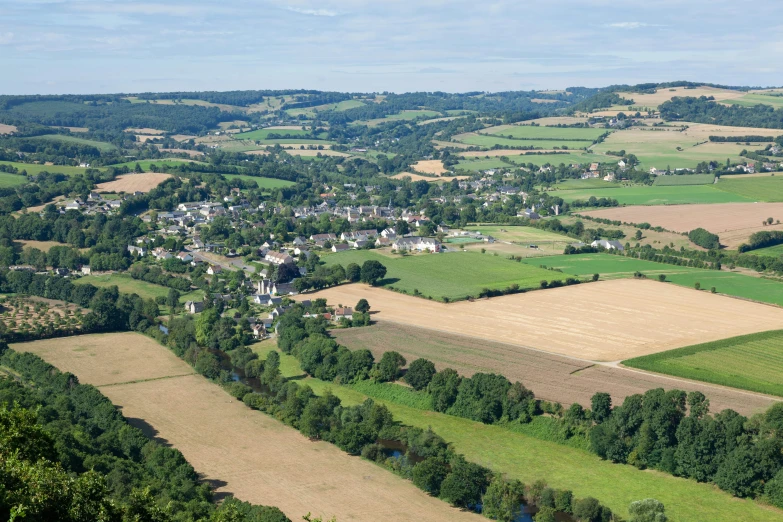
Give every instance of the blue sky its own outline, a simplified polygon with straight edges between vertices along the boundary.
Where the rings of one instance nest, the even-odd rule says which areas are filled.
[[[783,3],[775,0],[550,0],[535,2],[520,0],[451,1],[441,0],[219,0],[115,1],[105,0],[0,0],[0,94],[303,88],[346,91],[394,91],[439,90],[452,92],[542,89],[684,79],[738,85],[783,85]]]

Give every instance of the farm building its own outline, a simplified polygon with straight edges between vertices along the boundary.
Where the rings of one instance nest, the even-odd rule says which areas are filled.
[[[607,250],[614,250],[623,251],[624,249],[623,245],[619,241],[613,240],[612,241],[606,240],[596,240],[591,243],[591,247],[598,248],[596,247],[601,247]]]
[[[293,263],[293,258],[289,255],[287,253],[270,251],[264,257],[265,260],[273,264],[278,265],[289,264]]]

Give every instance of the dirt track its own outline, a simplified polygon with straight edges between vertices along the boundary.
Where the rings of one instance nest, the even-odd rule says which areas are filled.
[[[614,404],[620,404],[628,395],[641,394],[650,389],[662,387],[668,389],[699,390],[710,399],[713,413],[728,408],[746,415],[767,409],[776,399],[762,395],[622,368],[605,366],[557,355],[544,353],[508,344],[499,343],[413,327],[382,322],[367,328],[356,328],[332,331],[336,340],[351,349],[369,349],[378,360],[383,353],[392,349],[402,354],[409,364],[417,358],[423,357],[434,362],[438,370],[450,367],[467,376],[477,372],[502,374],[512,381],[519,381],[535,392],[537,398],[569,405],[575,401],[589,408],[591,397],[597,392],[611,393]]]
[[[382,289],[357,284],[340,286],[301,296],[308,299],[326,298],[330,304],[358,302],[362,297],[368,300],[378,319],[521,346],[592,361],[615,361],[739,335],[779,328],[783,318],[783,309],[711,294],[648,280],[614,280],[526,293],[470,302],[442,304]]]
[[[481,516],[460,511],[437,499],[429,496],[408,482],[369,462],[346,454],[333,445],[325,442],[311,442],[297,431],[262,413],[253,411],[199,375],[175,376],[191,372],[191,368],[162,346],[139,334],[125,333],[78,337],[15,345],[14,348],[37,353],[62,370],[76,374],[82,383],[96,384],[111,382],[100,390],[115,404],[121,407],[124,416],[147,433],[176,447],[205,479],[218,485],[217,493],[233,493],[237,498],[257,504],[278,506],[291,520],[299,520],[308,512],[327,518],[334,516],[341,522],[378,520],[391,521],[481,521]],[[162,360],[172,377],[161,379],[159,368]],[[117,354],[117,345],[135,346],[133,352]],[[129,377],[140,380],[146,376],[157,380],[123,383]],[[87,354],[79,351],[86,342],[92,347]],[[150,356],[157,359],[150,365]]]

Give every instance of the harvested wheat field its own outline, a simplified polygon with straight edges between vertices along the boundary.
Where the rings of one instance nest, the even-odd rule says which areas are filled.
[[[87,335],[37,341],[11,345],[15,351],[35,353],[62,371],[69,371],[80,377],[81,382],[101,386],[192,374],[193,370],[173,354],[149,338],[136,333],[112,333]]]
[[[139,174],[129,174],[119,175],[114,181],[97,184],[97,192],[119,192],[132,193],[136,191],[144,192],[148,192],[170,177],[170,174],[160,173],[143,173]]]
[[[723,245],[733,248],[746,241],[751,234],[763,230],[783,230],[783,225],[762,226],[762,221],[771,216],[777,219],[783,218],[783,203],[725,203],[723,204],[703,204],[660,206],[628,206],[580,213],[591,217],[635,223],[647,223],[677,232],[686,232],[700,227],[718,235]]]
[[[746,94],[745,92],[704,86],[690,89],[685,87],[669,88],[658,88],[655,93],[649,94],[619,92],[618,94],[623,98],[633,100],[632,106],[655,107],[675,97],[689,97],[712,96],[718,101],[740,98]]]
[[[2,124],[0,124],[0,135],[6,134],[10,134],[17,131],[17,127],[12,125]]]
[[[442,304],[378,288],[355,284],[336,287],[305,295],[299,298],[326,298],[330,304],[354,303],[365,297],[376,312],[374,319],[388,321],[480,338],[593,361],[615,361],[744,334],[780,328],[783,317],[783,309],[647,280],[624,279],[591,283],[469,302]]]
[[[201,376],[193,374],[191,368],[162,346],[137,333],[86,336],[14,345],[14,349],[35,352],[62,370],[76,374],[82,383],[98,385],[109,381],[113,384],[100,389],[134,425],[177,448],[204,478],[221,484],[217,493],[230,493],[243,500],[258,504],[278,506],[293,521],[309,512],[325,518],[335,516],[340,521],[481,521],[480,516],[457,510],[419,490],[410,483],[367,461],[348,455],[329,443],[310,441],[295,430],[262,413],[253,411]],[[117,345],[134,345],[134,349],[120,356],[116,355]],[[79,344],[91,347],[85,353],[76,351]],[[137,370],[135,375],[124,374],[128,367]],[[122,382],[129,377],[139,382]]]
[[[483,340],[421,328],[384,322],[380,322],[370,327],[331,330],[337,342],[352,350],[369,349],[378,361],[383,353],[392,349],[402,354],[409,364],[417,358],[425,358],[434,362],[438,371],[448,368],[456,369],[461,375],[470,376],[477,372],[502,374],[512,381],[519,381],[534,392],[537,398],[563,404],[567,407],[575,402],[590,408],[592,396],[598,392],[611,393],[614,404],[620,404],[628,395],[641,394],[652,388],[679,389],[687,391],[701,391],[710,399],[712,412],[730,408],[746,415],[765,410],[778,398],[687,380],[667,377],[619,367],[612,367],[554,354],[548,354],[514,345]]]
[[[420,172],[426,174],[432,174],[438,176],[440,176],[448,172],[449,172],[444,166],[441,160],[423,160],[415,163],[410,167],[415,171]]]

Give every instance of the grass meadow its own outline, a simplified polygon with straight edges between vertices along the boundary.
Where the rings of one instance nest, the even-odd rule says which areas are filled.
[[[456,141],[467,144],[485,147],[491,147],[498,145],[505,147],[531,147],[549,150],[556,148],[554,147],[579,150],[584,149],[591,145],[591,141],[566,140],[524,139],[511,139],[500,136],[470,133],[456,137]]]
[[[783,97],[752,93],[748,93],[740,98],[723,101],[723,103],[747,107],[755,106],[760,104],[773,106],[776,109],[783,108]]]
[[[604,197],[615,199],[622,205],[662,205],[685,204],[746,202],[754,201],[752,199],[741,195],[717,189],[717,185],[662,186],[656,185],[621,185],[614,188],[597,189],[550,191],[550,195],[557,195],[567,202],[589,199],[592,195],[598,198]]]
[[[632,359],[622,362],[627,366],[655,372],[768,394],[783,396],[783,330],[777,330],[736,337],[677,349]]]
[[[606,129],[582,128],[554,127],[547,127],[527,125],[523,126],[519,125],[504,125],[498,127],[488,128],[480,132],[483,134],[488,134],[505,137],[510,136],[513,138],[526,140],[531,139],[559,139],[592,142],[607,131]]]
[[[618,279],[632,277],[637,270],[651,279],[655,279],[661,274],[665,275],[668,282],[688,288],[694,288],[697,281],[702,291],[709,292],[713,286],[718,293],[765,303],[783,306],[783,283],[776,280],[750,276],[741,273],[701,269],[660,263],[617,255],[600,253],[588,254],[550,256],[523,260],[524,263],[536,266],[544,265],[561,271],[566,274],[580,276],[587,276],[598,273],[602,279]]]
[[[114,274],[96,275],[92,275],[79,278],[74,280],[74,284],[91,284],[97,287],[104,287],[117,286],[121,293],[135,293],[144,299],[154,299],[158,297],[167,296],[169,291],[168,287],[163,286],[141,280],[133,279],[130,275],[121,273],[112,273]],[[189,300],[200,300],[204,298],[204,293],[201,289],[188,293],[181,294],[180,302],[184,303]],[[166,306],[161,306],[162,311]]]
[[[234,138],[241,140],[266,140],[270,134],[276,134],[282,136],[286,135],[307,137],[310,139],[315,139],[308,137],[311,135],[310,131],[306,131],[301,129],[258,129],[252,131],[234,134]]]
[[[479,171],[492,168],[513,168],[524,165],[530,164],[541,166],[548,164],[555,165],[566,164],[564,165],[579,164],[584,165],[596,162],[599,163],[607,163],[614,162],[613,158],[607,156],[587,153],[558,153],[542,154],[531,153],[527,154],[510,154],[505,156],[508,162],[504,162],[498,157],[464,159],[457,164],[457,168]],[[519,146],[521,142],[517,142],[515,146]],[[606,183],[601,180],[601,183]]]
[[[223,176],[227,179],[231,179],[238,178],[244,181],[255,181],[261,189],[269,189],[289,187],[295,185],[295,183],[287,180],[246,175],[238,174],[224,174]]]
[[[575,240],[566,236],[528,226],[494,225],[477,225],[465,227],[465,230],[479,232],[485,235],[490,235],[499,240],[520,243],[533,243],[543,241],[555,241],[569,243],[575,242]]]
[[[768,509],[752,501],[737,499],[708,484],[702,484],[654,471],[641,471],[631,466],[610,463],[585,450],[542,439],[556,436],[544,419],[525,426],[516,424],[515,429],[494,425],[486,425],[466,419],[433,412],[420,407],[422,403],[415,392],[397,385],[383,384],[339,385],[311,378],[299,381],[311,387],[315,393],[321,395],[328,391],[339,397],[344,405],[359,405],[369,398],[386,406],[398,421],[404,424],[434,431],[470,460],[527,484],[544,479],[550,487],[571,489],[578,498],[593,496],[624,517],[628,516],[627,508],[631,501],[652,497],[664,503],[668,517],[679,522],[736,522],[770,522],[780,519],[779,511]],[[281,354],[281,370],[286,377],[300,377],[304,374],[293,356]],[[271,349],[264,347],[264,354]]]
[[[36,136],[36,138],[73,143],[81,145],[93,146],[103,152],[109,152],[117,149],[117,147],[110,143],[87,139],[69,135],[61,134],[52,134],[50,135],[46,135]]]
[[[777,245],[754,250],[750,252],[755,255],[776,256],[783,256],[783,244]]]
[[[12,174],[8,173],[0,172],[0,188],[9,188],[18,186],[27,183],[27,177],[17,174]]]
[[[693,174],[690,175],[659,176],[655,178],[653,185],[656,186],[678,186],[701,185],[714,184],[715,176],[711,174]]]
[[[392,256],[366,250],[352,250],[322,257],[327,264],[339,263],[345,266],[351,263],[361,264],[367,260],[377,260],[387,267],[387,275],[380,285],[413,294],[417,290],[425,297],[431,296],[434,300],[443,301],[444,297],[453,300],[477,295],[484,289],[504,289],[515,283],[524,289],[538,288],[542,280],[563,280],[566,276],[497,256],[475,252],[457,252],[438,254],[419,254],[404,256]]]
[[[16,167],[20,173],[24,170],[29,175],[36,175],[42,172],[59,173],[67,175],[71,175],[84,173],[86,169],[79,167],[55,165],[32,164],[7,161],[0,161],[0,165],[8,165]],[[1,173],[11,176],[13,174]]]
[[[731,177],[722,177],[714,186],[719,190],[755,201],[772,202],[783,202],[783,176],[755,177],[750,177],[735,176]]]

